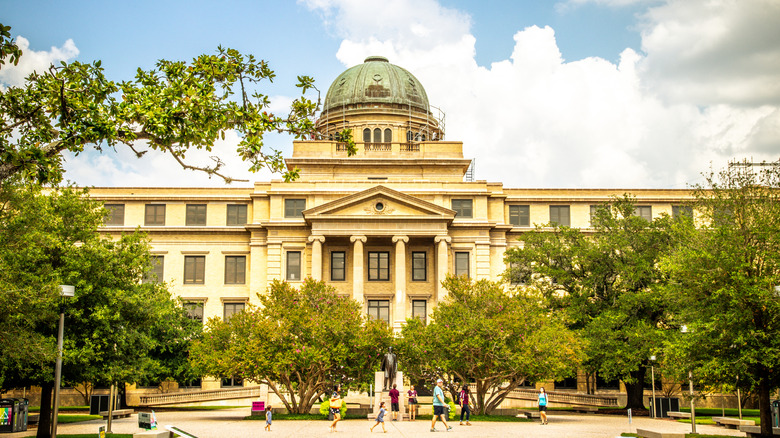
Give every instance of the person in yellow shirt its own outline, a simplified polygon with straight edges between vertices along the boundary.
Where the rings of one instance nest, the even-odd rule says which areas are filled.
[[[330,431],[335,433],[337,424],[341,419],[340,411],[343,401],[337,392],[333,392],[329,402],[330,412],[333,416],[333,421],[330,426]]]

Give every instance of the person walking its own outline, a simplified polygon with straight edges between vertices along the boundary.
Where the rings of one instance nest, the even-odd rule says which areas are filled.
[[[460,425],[463,425],[464,413],[466,418],[466,425],[469,426],[471,425],[470,421],[470,401],[469,397],[470,393],[470,390],[467,384],[465,384],[460,392],[459,397],[459,403],[461,407],[460,420]]]
[[[443,422],[447,431],[451,430],[453,428],[447,424],[445,417],[445,408],[446,406],[443,389],[443,379],[438,379],[434,388],[433,401],[433,415],[430,432],[436,432],[435,425],[438,417]]]
[[[390,401],[391,403],[392,421],[397,421],[397,416],[399,412],[399,401],[400,393],[397,388],[397,384],[394,383],[391,390],[389,391]]]
[[[408,391],[407,394],[410,413],[410,421],[415,421],[417,408],[417,392],[413,384]]]
[[[330,412],[333,416],[334,419],[330,426],[330,432],[336,432],[336,426],[338,422],[341,418],[340,412],[343,401],[337,392],[333,392],[329,402]]]
[[[381,423],[382,427],[384,433],[388,433],[387,432],[385,428],[384,419],[385,412],[386,414],[385,402],[381,402],[379,408],[379,410],[378,414],[376,418],[376,423],[369,429],[372,433],[374,428],[375,427]]]
[[[266,425],[264,429],[269,432],[271,431],[272,417],[272,408],[269,404],[266,408],[266,414],[265,412],[266,418]]]
[[[547,415],[546,413],[548,401],[548,396],[543,387],[542,387],[539,394],[538,401],[539,410],[542,423],[540,424],[544,425],[548,424]]]

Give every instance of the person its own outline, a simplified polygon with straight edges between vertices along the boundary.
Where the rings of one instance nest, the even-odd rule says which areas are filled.
[[[460,420],[460,425],[463,425],[464,413],[466,418],[466,425],[469,426],[471,425],[470,421],[470,412],[469,397],[470,391],[468,385],[463,385],[462,389],[459,395],[459,403],[461,407]]]
[[[538,403],[542,425],[548,424],[546,411],[548,402],[548,397],[543,387],[540,387],[540,393],[538,399]]]
[[[381,402],[379,407],[379,411],[377,416],[376,419],[376,423],[369,429],[372,433],[374,428],[375,427],[381,423],[383,431],[385,434],[387,432],[385,428],[384,421],[384,416],[386,412],[385,406],[385,402]]]
[[[438,417],[444,424],[447,431],[451,430],[453,428],[447,424],[446,419],[445,408],[446,406],[443,389],[443,379],[438,379],[434,388],[433,401],[433,409],[434,413],[431,425],[431,432],[436,432],[435,425]]]
[[[391,389],[389,393],[391,404],[392,417],[392,421],[397,421],[397,416],[399,412],[399,401],[400,393],[397,388],[397,384],[393,384]]]
[[[330,432],[336,432],[336,426],[338,422],[341,418],[340,411],[343,401],[337,392],[333,392],[329,402],[330,412],[333,416],[333,421],[330,426]]]
[[[410,413],[410,421],[415,421],[417,408],[417,392],[412,384],[407,393],[409,409]]]
[[[270,429],[272,422],[272,409],[270,405],[269,404],[266,408],[266,414],[265,412],[266,418],[266,423],[265,430],[270,432],[272,430]]]

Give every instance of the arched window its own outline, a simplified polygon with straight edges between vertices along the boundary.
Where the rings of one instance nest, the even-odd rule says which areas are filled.
[[[423,142],[427,141],[426,140],[426,138],[425,134],[423,134],[421,140]]]
[[[370,143],[371,141],[371,131],[369,128],[365,128],[363,131],[363,142],[366,143]]]
[[[406,138],[407,142],[411,142],[413,138],[413,135],[411,130],[408,130],[406,136]]]
[[[377,128],[375,128],[373,134],[373,141],[376,143],[381,143],[382,141],[382,133],[381,129]]]
[[[416,133],[415,136],[415,141],[418,141],[418,143],[421,139],[420,133]]]
[[[391,129],[388,128],[384,130],[384,142],[387,143],[391,143],[392,141],[392,133]]]

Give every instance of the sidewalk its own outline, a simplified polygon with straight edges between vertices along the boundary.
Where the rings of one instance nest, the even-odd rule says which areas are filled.
[[[346,420],[339,423],[335,434],[329,432],[327,421],[274,421],[271,432],[264,432],[265,421],[246,421],[242,419],[249,414],[249,407],[212,411],[161,412],[156,414],[159,426],[174,425],[200,438],[219,438],[228,437],[251,438],[274,437],[337,437],[341,438],[364,437],[371,435],[369,429],[375,421],[363,420]],[[614,438],[625,432],[636,432],[637,428],[669,432],[690,432],[690,425],[667,420],[655,420],[644,417],[634,418],[630,426],[626,417],[609,415],[577,414],[558,415],[554,414],[549,417],[549,425],[542,425],[538,423],[475,422],[470,426],[459,426],[457,420],[449,424],[454,428],[445,436],[508,438],[506,437]],[[438,436],[430,432],[430,421],[419,420],[414,422],[385,422],[387,433],[381,433],[381,425],[374,429],[373,435],[399,437]],[[59,425],[58,434],[88,433],[97,435],[98,427],[107,423],[101,419],[86,422]],[[133,433],[141,431],[137,426],[137,414],[127,418],[113,420],[113,433]],[[745,437],[744,432],[713,426],[697,425],[697,432],[703,434],[715,434]],[[4,434],[0,437],[16,438],[35,435],[34,430],[24,433]],[[437,434],[445,435],[444,426],[438,421]]]

